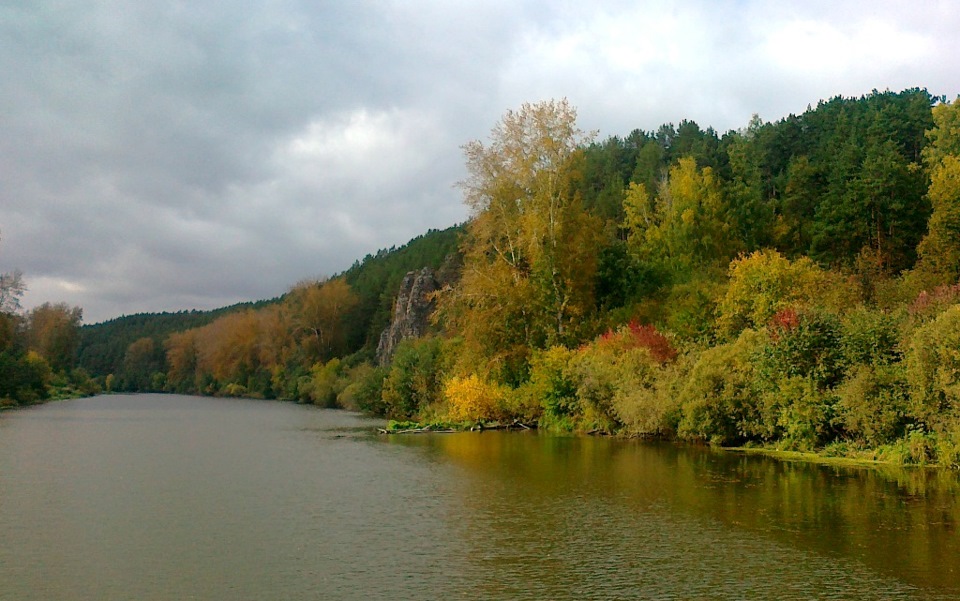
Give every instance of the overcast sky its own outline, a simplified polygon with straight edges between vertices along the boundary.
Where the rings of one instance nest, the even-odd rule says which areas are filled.
[[[0,272],[22,269],[29,289],[24,306],[60,301],[83,308],[85,324],[141,312],[215,307],[278,296],[299,280],[335,274],[376,249],[401,244],[431,228],[445,228],[467,218],[456,183],[464,176],[461,144],[486,137],[502,113],[528,102],[565,97],[578,109],[580,126],[606,137],[688,118],[722,132],[745,126],[754,112],[771,122],[831,96],[920,87],[952,99],[960,92],[960,3],[950,1],[790,2],[704,0],[679,2],[500,1],[220,0],[5,0],[0,2]]]

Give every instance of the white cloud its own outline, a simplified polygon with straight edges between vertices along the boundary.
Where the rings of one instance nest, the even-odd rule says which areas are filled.
[[[932,54],[929,40],[917,33],[901,29],[897,23],[869,18],[863,21],[847,24],[839,24],[808,19],[785,22],[778,27],[772,27],[761,50],[776,68],[792,73],[832,79],[860,71],[870,73],[880,64],[884,70],[912,64]]]

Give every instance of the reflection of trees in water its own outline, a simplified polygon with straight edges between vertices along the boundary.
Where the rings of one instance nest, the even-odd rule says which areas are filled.
[[[659,521],[670,515],[722,525],[725,534],[738,539],[745,535],[787,546],[800,553],[863,564],[878,574],[925,588],[960,590],[960,541],[955,532],[960,519],[960,483],[955,473],[939,470],[839,467],[738,454],[701,447],[612,439],[489,432],[410,439],[409,444],[423,445],[463,470],[468,485],[460,488],[464,522],[457,525],[467,540],[475,540],[476,561],[490,569],[516,569],[520,565],[555,572],[554,581],[570,585],[578,567],[578,555],[602,552],[645,518]],[[487,552],[492,539],[495,549]]]

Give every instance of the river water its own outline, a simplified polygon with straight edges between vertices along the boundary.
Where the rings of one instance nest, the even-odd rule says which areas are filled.
[[[960,487],[956,472],[827,467],[662,443],[495,432],[379,437],[375,422],[349,413],[276,402],[159,395],[113,395],[63,402],[0,414],[0,599],[5,600],[514,599],[956,599],[960,597]]]

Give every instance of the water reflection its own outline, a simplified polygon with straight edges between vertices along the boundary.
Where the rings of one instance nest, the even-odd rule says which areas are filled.
[[[433,460],[455,463],[463,473],[464,537],[474,539],[479,572],[498,573],[509,568],[572,575],[569,582],[559,577],[555,593],[583,580],[575,575],[579,567],[594,570],[590,585],[605,594],[583,594],[602,599],[606,593],[624,594],[624,573],[636,568],[639,584],[649,581],[651,564],[699,573],[702,578],[741,580],[740,593],[748,595],[791,582],[799,598],[808,593],[820,598],[960,598],[960,541],[955,533],[960,514],[957,474],[945,471],[834,467],[669,444],[594,438],[564,438],[532,434],[486,433],[393,438],[391,444],[420,448]],[[717,589],[690,588],[676,573],[655,575],[673,585],[656,590],[657,594],[694,593],[713,599]],[[604,568],[615,569],[620,576],[611,579]],[[613,581],[621,587],[613,591],[602,588]],[[707,551],[721,558],[716,566]],[[585,559],[599,556],[606,559],[597,563]],[[758,562],[752,553],[767,557]]]

